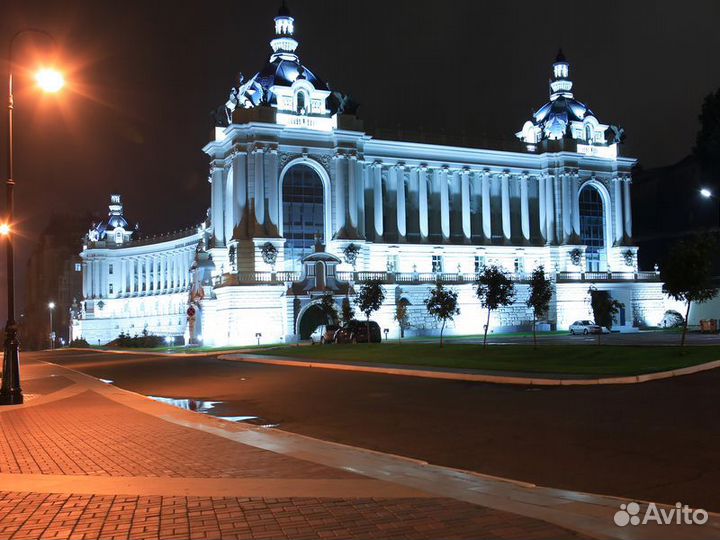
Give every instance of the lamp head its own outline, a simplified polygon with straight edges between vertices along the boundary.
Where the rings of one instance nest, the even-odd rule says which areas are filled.
[[[702,188],[701,190],[700,188],[700,193],[704,198],[708,198],[712,197],[712,191],[706,188]]]
[[[0,225],[0,235],[5,236],[9,236],[11,232],[11,228],[9,224],[7,223],[3,223],[1,224]]]
[[[55,93],[62,89],[65,83],[64,79],[61,73],[53,69],[47,68],[43,68],[38,71],[35,76],[35,80],[39,88],[48,93]]]
[[[51,311],[52,310],[55,308],[55,303],[51,301],[51,302],[48,303],[48,307]]]

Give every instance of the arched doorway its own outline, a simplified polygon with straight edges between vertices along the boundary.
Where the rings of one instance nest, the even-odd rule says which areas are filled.
[[[311,253],[313,249],[315,234],[323,238],[324,228],[324,189],[322,181],[317,172],[308,165],[298,164],[292,166],[284,176],[282,189],[283,221],[283,235],[286,240],[285,251],[285,260],[289,262],[292,269],[298,269],[301,259]]]
[[[308,339],[319,326],[330,324],[332,322],[319,305],[315,304],[312,304],[300,314],[300,318],[297,326],[297,330],[300,336],[300,339]]]
[[[605,251],[606,241],[604,232],[605,228],[604,209],[601,194],[594,186],[588,185],[583,187],[579,195],[580,236],[582,244],[586,245],[586,271],[597,272],[605,269],[606,265]]]

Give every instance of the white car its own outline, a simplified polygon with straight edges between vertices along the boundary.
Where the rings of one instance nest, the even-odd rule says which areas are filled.
[[[569,329],[572,335],[579,334],[598,334],[603,333],[603,329],[600,326],[589,320],[580,320],[576,321],[570,325]]]

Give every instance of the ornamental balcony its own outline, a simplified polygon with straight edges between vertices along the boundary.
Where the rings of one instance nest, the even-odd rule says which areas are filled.
[[[479,274],[475,273],[439,272],[398,272],[376,271],[358,271],[354,272],[337,272],[337,280],[361,284],[371,280],[377,280],[385,284],[432,284],[438,281],[450,285],[457,285],[475,282]],[[659,271],[638,271],[636,272],[558,272],[553,276],[558,283],[565,283],[582,282],[586,283],[601,282],[660,282]],[[288,284],[300,280],[301,273],[296,271],[280,271],[278,272],[242,272],[217,276],[213,280],[214,287],[258,285],[277,285]],[[509,273],[510,278],[515,282],[524,283],[528,282],[531,276],[529,272]]]

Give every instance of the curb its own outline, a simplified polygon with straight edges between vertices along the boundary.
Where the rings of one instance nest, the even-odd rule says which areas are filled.
[[[415,368],[395,368],[371,366],[343,363],[321,362],[309,360],[297,360],[278,357],[260,358],[250,358],[242,354],[223,354],[216,357],[222,360],[295,367],[317,368],[346,371],[417,377],[423,378],[503,384],[530,386],[579,386],[625,384],[635,384],[666,379],[693,374],[718,368],[720,364],[719,360],[679,369],[653,373],[629,376],[586,379],[558,379],[534,377],[492,375],[476,373],[467,373],[448,371],[437,371]]]

